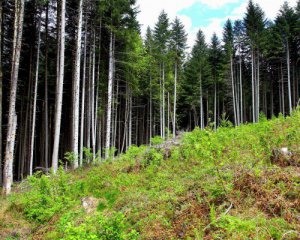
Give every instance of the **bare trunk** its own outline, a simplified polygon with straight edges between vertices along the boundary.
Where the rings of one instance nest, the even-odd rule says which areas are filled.
[[[13,54],[12,60],[11,79],[11,84],[9,102],[8,127],[7,132],[7,136],[5,156],[4,162],[3,181],[3,193],[8,195],[11,191],[11,187],[13,180],[13,167],[14,153],[15,139],[17,123],[17,118],[15,106],[16,104],[16,98],[18,78],[20,57],[21,48],[22,40],[23,27],[24,7],[24,0],[15,0],[15,14],[14,31]]]
[[[257,80],[256,87],[257,85],[256,98],[256,122],[259,122],[259,115],[260,99],[260,62],[259,55],[260,55],[258,51],[257,58]]]
[[[174,107],[173,124],[173,138],[177,137],[176,136],[176,118],[177,102],[177,85],[178,71],[178,67],[176,62],[175,64],[175,73],[174,94]]]
[[[214,94],[214,129],[216,132],[217,126],[217,84],[215,81]]]
[[[95,161],[96,155],[96,142],[95,123],[95,59],[96,61],[95,54],[95,31],[94,33],[94,37],[92,55],[92,59],[93,57],[92,64],[92,75],[91,90],[91,94],[90,92],[91,98],[91,117],[92,141],[92,145],[93,161]]]
[[[41,19],[39,20],[38,35],[38,43],[37,50],[36,69],[35,76],[34,91],[33,110],[31,134],[30,152],[29,163],[30,161],[29,174],[31,176],[33,172],[33,158],[34,146],[36,119],[36,114],[37,96],[38,86],[39,70],[40,52],[40,48],[41,38],[40,33],[41,25]]]
[[[243,89],[242,74],[242,59],[240,54],[239,65],[239,71],[240,79],[239,77],[240,83],[240,121],[242,125],[244,121],[243,116],[244,112],[243,107]]]
[[[2,62],[2,8],[3,0],[0,0],[0,187],[2,186],[3,180],[2,160],[2,103],[2,83],[3,79]]]
[[[289,114],[292,114],[292,97],[291,86],[291,82],[290,65],[290,54],[289,43],[287,39],[287,63],[288,79],[288,91],[289,107]]]
[[[83,162],[83,150],[84,130],[84,126],[85,120],[84,122],[85,104],[85,98],[86,80],[86,63],[87,39],[87,22],[85,26],[84,43],[84,50],[83,69],[82,85],[81,104],[81,117],[80,136],[80,152],[79,161],[79,165],[82,166]]]
[[[46,12],[46,21],[45,25],[46,31],[46,36],[45,63],[45,91],[44,114],[45,121],[44,125],[45,137],[44,146],[45,144],[44,154],[45,168],[48,169],[49,167],[49,122],[48,103],[48,46],[49,48],[48,41],[48,34],[49,14],[49,3],[47,3]]]
[[[75,158],[73,164],[73,169],[79,168],[78,167],[79,163],[78,162],[78,157],[79,129],[79,105],[80,97],[79,99],[80,92],[79,87],[80,89],[80,82],[81,60],[81,48],[82,30],[83,8],[83,0],[79,0],[78,19],[77,31],[76,42],[76,48],[74,68],[73,83],[73,92],[72,97],[73,97],[72,101],[73,105],[72,132],[73,136],[72,143],[72,150],[75,155]]]
[[[106,136],[105,155],[105,159],[108,159],[109,157],[110,146],[111,128],[111,124],[112,100],[112,96],[113,76],[113,65],[114,67],[113,58],[114,60],[113,53],[113,34],[111,30],[110,36],[110,40],[109,57],[109,73],[108,90],[108,94],[107,113],[107,117]]]
[[[129,86],[129,101],[128,99],[129,103],[129,126],[128,141],[128,146],[130,147],[132,144],[132,96],[131,89]]]
[[[56,172],[58,168],[58,158],[59,150],[60,134],[61,122],[62,108],[63,92],[64,70],[64,64],[65,42],[65,12],[66,2],[65,0],[61,0],[61,19],[60,23],[61,23],[59,36],[60,34],[59,55],[59,68],[58,66],[59,71],[57,75],[56,97],[55,102],[55,115],[54,122],[55,120],[54,131],[54,141],[52,159],[52,167],[54,172]]]
[[[163,61],[162,77],[162,131],[163,139],[165,139],[165,65]]]
[[[233,60],[231,55],[230,62],[231,75],[232,89],[233,102],[234,116],[234,122],[235,126],[236,126],[238,122],[237,123],[237,118],[236,103],[235,88],[234,78],[233,67]]]
[[[200,127],[203,131],[204,127],[204,117],[203,102],[203,97],[202,82],[202,74],[200,70]]]
[[[152,105],[152,77],[150,72],[150,110],[149,119],[150,117],[149,122],[149,142],[151,146],[152,133],[153,125],[152,120],[153,122],[152,112],[153,114]]]
[[[251,77],[252,81],[252,114],[253,122],[256,122],[255,111],[255,92],[254,88],[255,90],[254,76],[255,78],[254,73],[254,51],[252,46],[251,62],[252,68],[252,79]]]
[[[282,111],[284,117],[285,115],[285,91],[284,82],[284,78],[282,66],[282,62],[281,65],[281,88],[282,104]]]

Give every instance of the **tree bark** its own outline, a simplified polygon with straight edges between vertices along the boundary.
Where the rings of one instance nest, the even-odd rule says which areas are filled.
[[[46,21],[45,25],[46,33],[46,40],[45,46],[46,44],[45,55],[45,93],[44,112],[45,123],[44,121],[45,140],[44,143],[45,147],[44,151],[45,168],[48,169],[49,167],[49,122],[48,103],[48,46],[49,48],[48,39],[48,34],[49,14],[49,3],[47,3],[46,12]]]
[[[290,63],[290,55],[289,42],[287,39],[286,43],[287,41],[286,45],[287,44],[286,48],[287,54],[287,64],[288,80],[288,91],[289,107],[289,114],[292,114],[292,99],[291,84],[291,80]]]
[[[113,58],[114,60],[113,53],[113,34],[111,29],[110,38],[109,57],[109,69],[108,94],[107,113],[107,117],[106,136],[105,155],[105,159],[107,159],[109,158],[110,146],[111,128],[112,102],[112,96],[113,76],[113,65],[114,67]]]
[[[34,92],[33,108],[32,115],[33,113],[32,119],[31,138],[30,148],[30,152],[29,163],[30,163],[29,170],[29,175],[32,176],[33,170],[33,162],[34,142],[35,137],[36,119],[36,114],[37,98],[38,86],[39,70],[40,54],[41,36],[40,32],[41,28],[41,16],[38,17],[40,17],[38,31],[38,43],[37,50],[36,69],[35,75]]]
[[[59,36],[60,34],[59,51],[59,57],[57,79],[56,93],[55,106],[55,115],[54,122],[55,120],[54,133],[54,142],[52,158],[52,167],[54,172],[56,172],[58,168],[58,158],[59,150],[60,134],[61,122],[62,108],[63,92],[64,70],[64,65],[65,43],[65,14],[66,0],[61,0],[61,19],[60,23],[61,23]]]
[[[174,107],[173,124],[173,138],[177,137],[176,136],[176,118],[177,102],[177,85],[178,71],[178,67],[176,62],[175,64],[175,73],[174,90]]]
[[[2,14],[3,8],[2,9],[3,1],[4,0],[0,0],[0,186],[2,186],[3,182],[3,178],[2,159],[2,103],[2,89],[3,79],[2,62],[2,20],[3,12]]]
[[[236,103],[235,88],[234,80],[233,65],[233,60],[231,55],[230,60],[230,64],[231,74],[232,90],[233,101],[234,117],[234,123],[236,127],[237,124],[237,118]]]
[[[75,63],[74,67],[73,84],[73,115],[72,122],[73,120],[72,129],[73,138],[72,141],[72,150],[75,155],[75,158],[72,166],[74,170],[75,169],[78,168],[79,163],[78,160],[78,154],[79,132],[79,105],[80,97],[79,99],[80,89],[79,91],[80,86],[80,82],[81,60],[81,48],[82,30],[83,8],[83,0],[79,0],[78,17],[78,22],[77,29],[76,44]]]
[[[8,125],[6,146],[4,167],[3,178],[3,192],[5,195],[11,193],[11,187],[13,180],[13,169],[14,151],[15,139],[17,123],[17,118],[15,106],[16,106],[16,98],[18,78],[20,57],[22,41],[23,26],[24,8],[24,0],[15,0],[15,16],[14,29],[13,52],[12,62],[11,77],[11,87],[10,91],[9,104]]]
[[[83,163],[83,159],[84,133],[84,126],[85,120],[84,122],[85,110],[85,98],[86,80],[86,64],[87,40],[87,22],[85,25],[84,44],[84,50],[83,69],[82,84],[81,103],[81,117],[80,136],[80,151],[79,164],[81,167]]]

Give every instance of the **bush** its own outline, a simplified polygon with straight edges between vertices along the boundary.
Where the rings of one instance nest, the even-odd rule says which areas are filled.
[[[89,216],[82,220],[82,219],[78,220],[82,223],[75,222],[73,218],[77,215],[73,213],[67,215],[62,218],[59,224],[60,234],[61,232],[62,238],[60,239],[69,240],[93,239],[108,240],[126,240],[128,239],[133,240],[138,239],[139,235],[137,231],[130,229],[130,225],[124,214],[115,212],[110,216],[106,216],[100,213],[92,216]]]
[[[37,173],[33,176],[28,178],[28,183],[31,190],[27,192],[20,198],[12,198],[12,206],[19,208],[23,211],[27,219],[41,223],[44,223],[50,220],[54,215],[63,210],[68,208],[76,203],[80,197],[85,193],[85,186],[80,180],[73,184],[70,184],[69,179],[69,175],[64,172],[63,168],[59,168],[56,174],[46,175],[41,175]]]

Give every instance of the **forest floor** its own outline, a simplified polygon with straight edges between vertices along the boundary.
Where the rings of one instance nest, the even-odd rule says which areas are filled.
[[[57,174],[44,175],[38,174],[15,186],[13,194],[6,199],[0,197],[0,239],[139,239],[300,239],[300,110],[294,112],[292,117],[281,117],[268,121],[262,118],[259,124],[250,124],[235,128],[230,127],[228,123],[223,122],[224,127],[219,128],[216,133],[209,129],[202,131],[197,129],[190,133],[184,133],[181,139],[154,147],[131,147],[128,152],[115,159],[100,163],[73,171],[65,172],[61,169]]]

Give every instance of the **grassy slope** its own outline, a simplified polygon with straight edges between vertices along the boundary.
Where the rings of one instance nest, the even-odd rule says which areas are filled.
[[[61,171],[55,176],[34,177],[16,187],[16,193],[6,200],[0,198],[0,239],[172,239],[297,239],[300,228],[300,111],[296,111],[293,117],[275,119],[271,121],[264,121],[256,125],[247,125],[237,128],[220,128],[217,132],[196,130],[183,136],[182,145],[164,149],[150,149],[146,147],[133,147],[125,154],[114,161],[68,173]],[[91,196],[98,199],[97,209],[91,213],[86,213],[81,206],[81,198]],[[272,150],[287,146],[294,154],[288,159],[274,158]]]

